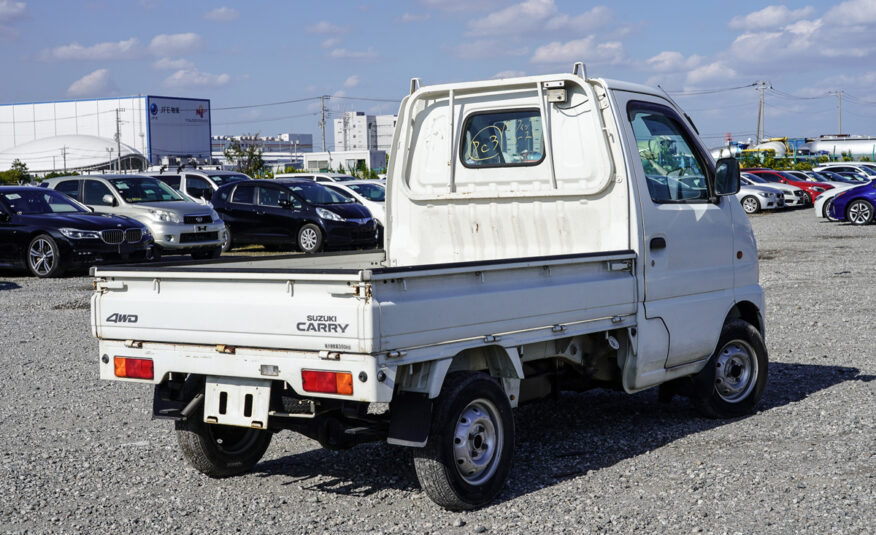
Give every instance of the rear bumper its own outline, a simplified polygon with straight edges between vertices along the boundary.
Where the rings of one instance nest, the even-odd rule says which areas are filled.
[[[365,402],[391,402],[395,380],[395,368],[379,365],[378,358],[367,354],[332,353],[332,359],[323,358],[316,352],[243,348],[234,348],[233,353],[221,352],[214,346],[178,344],[144,343],[139,347],[128,347],[125,342],[114,340],[99,340],[99,366],[101,379],[143,383],[159,384],[172,372],[235,378],[286,381],[299,396]],[[302,386],[301,370],[314,370],[352,373],[353,379],[353,395],[345,395],[305,392]],[[154,376],[153,380],[121,378],[115,376],[114,357],[148,358],[153,361]]]

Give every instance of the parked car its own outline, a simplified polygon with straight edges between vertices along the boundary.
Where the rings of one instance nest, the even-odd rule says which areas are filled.
[[[874,218],[874,205],[876,205],[876,186],[873,181],[866,184],[841,191],[832,198],[827,206],[827,216],[833,220],[848,221],[854,225],[865,225],[871,223]]]
[[[839,173],[840,172],[854,172],[868,177],[872,179],[876,177],[876,164],[869,162],[827,162],[813,168],[813,171],[819,172],[828,171]]]
[[[155,242],[155,257],[159,258],[164,253],[191,254],[196,260],[219,257],[224,239],[224,225],[217,213],[208,206],[189,201],[164,183],[152,177],[143,175],[122,175],[109,174],[59,177],[44,180],[40,185],[66,194],[99,212],[128,216],[139,221],[149,227]]]
[[[741,173],[741,185],[747,185],[766,186],[783,192],[784,196],[784,203],[786,208],[791,207],[804,207],[810,205],[811,201],[807,193],[798,187],[781,183],[768,181],[756,175],[745,173]]]
[[[773,210],[784,207],[784,195],[781,191],[767,187],[762,186],[740,185],[739,191],[736,195],[746,213],[751,214],[757,213],[763,210]]]
[[[860,181],[851,179],[841,175],[833,174],[830,176],[822,175],[812,171],[805,171],[790,170],[782,172],[805,181],[820,184],[828,184],[834,187],[844,186],[850,183],[860,184]]]
[[[17,268],[25,267],[34,275],[41,278],[58,276],[70,268],[101,263],[138,261],[147,259],[151,253],[153,240],[147,227],[137,221],[127,217],[93,213],[89,208],[55,191],[31,187],[0,186],[0,267]]]
[[[274,179],[296,179],[320,182],[341,182],[358,181],[359,179],[353,176],[339,173],[328,173],[319,172],[315,173],[283,173],[274,175]]]
[[[818,184],[806,181],[792,175],[777,170],[760,168],[743,169],[743,172],[758,176],[769,182],[792,185],[800,188],[807,193],[810,199],[809,205],[814,204],[815,198],[823,192],[833,188],[833,186],[826,184]]]
[[[152,176],[160,180],[174,189],[183,193],[199,202],[209,203],[215,190],[222,185],[243,180],[253,180],[247,175],[239,172],[220,170],[208,170],[196,168],[179,168],[174,172],[145,173],[149,176]]]
[[[371,213],[379,225],[385,226],[385,202],[386,188],[384,184],[375,180],[358,180],[354,181],[327,183],[322,183],[327,187],[344,193],[351,196],[357,201],[365,206]]]
[[[326,249],[365,247],[375,247],[377,243],[377,225],[369,210],[349,196],[343,195],[316,182],[280,179],[269,181],[236,182],[219,188],[212,198],[213,205],[223,221],[227,238],[223,246],[227,250],[234,246],[246,244],[259,244],[271,247],[295,246],[303,252],[313,253]]]

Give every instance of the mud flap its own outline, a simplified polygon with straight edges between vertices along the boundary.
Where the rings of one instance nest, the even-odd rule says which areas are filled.
[[[390,411],[391,419],[387,441],[390,444],[413,447],[422,447],[426,445],[431,425],[432,401],[424,394],[408,392],[399,392],[390,405]]]

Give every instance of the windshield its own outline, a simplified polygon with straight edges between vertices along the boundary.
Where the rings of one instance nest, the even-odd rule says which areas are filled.
[[[771,174],[757,174],[756,177],[761,178],[764,182],[779,183],[780,179],[778,176]],[[792,177],[791,180],[800,181],[793,177]]]
[[[363,197],[371,201],[378,202],[385,202],[385,188],[376,184],[350,184],[346,186]]]
[[[13,211],[21,215],[26,215],[60,213],[88,213],[88,211],[75,204],[64,195],[51,190],[41,189],[36,189],[32,191],[20,191],[0,193],[0,195]]]
[[[241,174],[225,174],[221,175],[208,175],[211,180],[218,186],[220,186],[231,183],[246,180],[250,180],[248,176]]]
[[[169,201],[181,201],[185,199],[181,196],[170,187],[157,179],[137,178],[119,178],[109,179],[110,182],[126,202],[131,203],[168,202]]]
[[[767,183],[767,181],[756,175],[748,173],[743,173],[742,176],[752,182],[758,183],[760,184]]]
[[[339,182],[343,182],[359,180],[358,178],[351,176],[333,176],[331,177],[334,181]]]
[[[347,194],[334,189],[330,189],[322,184],[314,182],[302,182],[300,183],[288,184],[287,188],[301,197],[307,202],[311,204],[344,204],[356,202],[355,200]]]
[[[853,184],[859,184],[863,181],[855,176],[838,174],[839,173],[830,173],[828,176],[825,172],[826,179],[830,181],[846,183]]]

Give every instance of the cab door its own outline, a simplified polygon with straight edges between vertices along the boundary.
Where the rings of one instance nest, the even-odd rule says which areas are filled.
[[[630,175],[637,191],[644,283],[644,306],[646,319],[661,319],[668,332],[668,349],[664,367],[669,368],[705,358],[714,351],[726,315],[733,303],[734,273],[734,248],[732,226],[734,197],[716,197],[713,190],[714,163],[687,124],[669,103],[657,97],[620,91],[616,95],[622,115],[621,121],[630,151]]]

